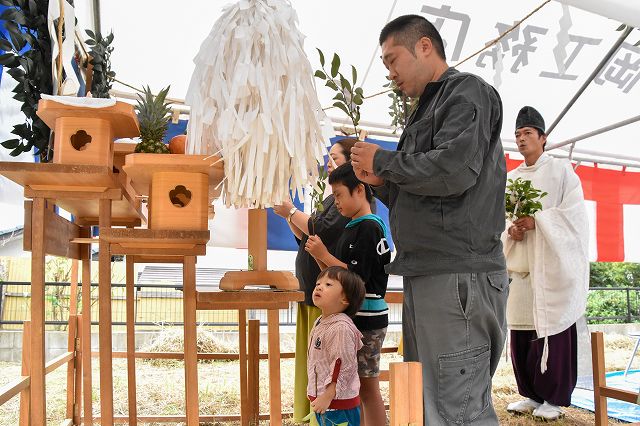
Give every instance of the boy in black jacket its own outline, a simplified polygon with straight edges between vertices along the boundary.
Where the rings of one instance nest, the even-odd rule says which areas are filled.
[[[331,255],[318,236],[310,236],[305,245],[305,249],[315,258],[321,269],[331,266],[341,266],[358,274],[365,281],[366,293],[365,301],[354,319],[354,323],[363,334],[363,347],[358,352],[358,369],[361,381],[360,395],[362,402],[362,416],[366,426],[385,425],[386,415],[379,387],[379,372],[380,354],[388,323],[388,308],[384,298],[387,286],[388,276],[383,267],[390,262],[390,250],[386,238],[386,228],[384,222],[377,216],[371,213],[372,192],[368,184],[360,182],[357,178],[350,163],[346,163],[334,170],[329,177],[337,209],[342,215],[351,219],[336,243],[335,256]]]

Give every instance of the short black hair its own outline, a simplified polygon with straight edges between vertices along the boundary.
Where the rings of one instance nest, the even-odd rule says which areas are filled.
[[[349,304],[343,312],[350,317],[354,317],[361,307],[365,296],[365,284],[359,275],[351,271],[340,266],[332,266],[320,272],[317,278],[318,280],[325,276],[336,281],[340,282],[345,296]]]
[[[355,189],[360,185],[364,185],[365,195],[370,205],[373,201],[373,194],[369,184],[360,181],[356,176],[351,162],[347,162],[334,169],[330,175],[328,181],[330,185],[337,184],[341,184],[345,186],[349,189],[349,193],[352,194]]]
[[[390,36],[394,36],[394,42],[405,47],[415,56],[415,44],[423,37],[428,37],[431,41],[438,55],[444,60],[446,60],[446,54],[444,48],[444,44],[441,35],[432,23],[421,15],[404,15],[396,18],[385,25],[380,34],[379,39],[379,44],[382,45]]]

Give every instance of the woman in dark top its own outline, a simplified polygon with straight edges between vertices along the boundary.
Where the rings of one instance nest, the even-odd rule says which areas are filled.
[[[307,388],[307,359],[308,337],[315,321],[321,314],[321,310],[314,306],[312,300],[312,293],[320,270],[315,260],[304,248],[309,234],[313,232],[320,237],[327,247],[329,252],[333,253],[337,239],[344,230],[350,219],[341,216],[334,204],[334,197],[330,194],[323,201],[324,211],[316,213],[315,219],[294,207],[293,202],[287,201],[273,209],[275,213],[286,219],[299,245],[295,263],[295,273],[300,285],[300,289],[305,292],[305,301],[298,304],[296,327],[295,382],[294,397],[294,422],[300,422],[310,411],[310,407],[306,392]],[[346,138],[335,142],[330,150],[327,168],[329,173],[339,166],[350,161],[350,149],[358,140]]]

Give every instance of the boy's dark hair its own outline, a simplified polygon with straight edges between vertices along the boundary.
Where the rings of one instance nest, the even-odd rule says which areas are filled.
[[[349,189],[350,195],[360,185],[364,185],[366,200],[371,204],[373,200],[373,194],[370,186],[366,183],[360,181],[356,176],[351,162],[347,162],[334,169],[330,175],[328,181],[330,185],[337,184],[341,184],[345,186]]]
[[[340,145],[343,151],[343,155],[345,156],[347,162],[351,161],[351,149],[355,144],[358,140],[359,139],[349,138],[343,138],[338,140],[333,144],[337,144]]]
[[[433,24],[421,15],[403,15],[387,23],[382,30],[379,37],[379,44],[381,45],[391,36],[393,36],[395,44],[405,46],[415,57],[415,44],[423,37],[428,37],[431,41],[438,55],[445,61],[446,57],[443,41],[440,34]]]
[[[360,309],[365,296],[365,284],[359,275],[340,266],[332,266],[320,272],[317,279],[327,276],[329,278],[340,282],[342,286],[345,297],[349,303],[347,307],[343,312],[350,317],[353,317]]]

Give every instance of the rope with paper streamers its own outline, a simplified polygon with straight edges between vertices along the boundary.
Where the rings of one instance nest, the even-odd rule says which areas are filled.
[[[187,92],[186,103],[191,106],[186,153],[191,154],[210,154],[219,151],[224,159],[225,180],[223,186],[223,201],[228,206],[257,208],[268,207],[288,199],[290,190],[301,192],[305,186],[315,184],[319,174],[318,165],[324,163],[325,143],[320,124],[326,117],[322,111],[313,83],[313,72],[303,48],[304,37],[297,28],[297,15],[287,0],[252,0],[239,2],[225,8],[202,45],[195,59],[195,69]]]

